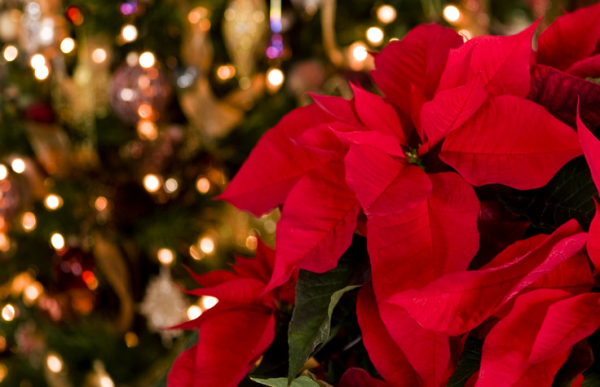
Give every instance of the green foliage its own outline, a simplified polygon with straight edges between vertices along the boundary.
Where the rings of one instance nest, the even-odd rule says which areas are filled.
[[[447,387],[462,387],[471,376],[473,374],[479,369],[481,360],[483,340],[468,337],[465,343],[464,350],[458,364],[457,368],[448,381]]]
[[[301,270],[296,289],[296,304],[290,325],[288,342],[290,347],[288,380],[291,381],[317,347],[328,340],[331,329],[331,318],[335,307],[345,293],[364,284],[368,279],[364,277],[365,269],[360,263],[357,265],[356,255],[357,249],[351,247],[343,256],[334,270],[321,274]]]
[[[588,225],[593,218],[595,209],[592,197],[599,195],[591,177],[589,169],[584,158],[580,157],[565,165],[546,186],[538,189],[524,191],[508,190],[501,194],[500,199],[509,211],[528,218],[534,226],[550,230],[554,229],[571,219],[576,219],[583,225]]]

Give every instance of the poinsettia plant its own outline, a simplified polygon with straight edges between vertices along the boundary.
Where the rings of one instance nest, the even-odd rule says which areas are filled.
[[[203,287],[190,293],[215,296],[221,301],[215,308],[181,327],[199,329],[199,342],[176,360],[169,378],[169,387],[236,386],[251,378],[259,384],[274,386],[537,386],[581,386],[585,379],[600,381],[600,367],[593,359],[600,343],[593,336],[600,326],[600,294],[595,290],[600,262],[600,207],[596,199],[600,185],[600,45],[600,3],[563,16],[543,30],[538,21],[515,36],[481,36],[465,42],[454,30],[434,24],[419,26],[375,55],[373,77],[380,94],[352,84],[353,100],[312,94],[312,104],[294,110],[264,135],[221,198],[258,216],[281,206],[275,252],[260,243],[255,260],[238,260],[233,272],[221,271],[195,277]]]

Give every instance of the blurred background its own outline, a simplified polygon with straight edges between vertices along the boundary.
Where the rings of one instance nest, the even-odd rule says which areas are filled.
[[[295,106],[309,103],[306,91],[352,98],[348,80],[373,89],[368,74],[374,63],[368,52],[377,52],[390,40],[402,38],[412,27],[425,22],[437,22],[456,29],[466,40],[479,34],[515,34],[546,13],[551,17],[596,1],[502,0],[393,0],[383,1],[359,0],[229,0],[0,0],[0,387],[97,387],[162,385],[174,359],[192,338],[189,333],[159,329],[196,317],[218,300],[190,298],[175,286],[196,287],[185,267],[199,273],[226,267],[236,254],[251,256],[259,238],[273,246],[278,211],[255,218],[214,199],[233,176],[262,134]]]

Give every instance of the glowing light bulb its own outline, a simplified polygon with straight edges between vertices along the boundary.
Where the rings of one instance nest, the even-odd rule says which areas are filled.
[[[459,36],[460,35],[463,36],[463,39],[465,42],[469,40],[473,37],[471,32],[469,30],[465,29],[462,29],[458,31]]]
[[[162,184],[162,182],[159,176],[153,174],[149,174],[145,176],[143,180],[143,184],[145,188],[148,192],[153,193],[159,190]]]
[[[250,250],[256,250],[258,242],[257,237],[252,235],[250,236],[248,236],[245,242],[246,247]]]
[[[22,159],[18,158],[17,158],[12,161],[11,166],[14,172],[19,173],[19,174],[24,172],[25,170],[25,163]]]
[[[70,53],[74,50],[75,46],[75,42],[72,38],[68,37],[61,41],[60,48],[62,52],[66,54]]]
[[[187,309],[187,313],[186,313],[189,320],[193,320],[201,316],[202,312],[202,310],[199,306],[195,305],[192,305]]]
[[[395,8],[390,5],[383,5],[378,8],[377,12],[377,16],[379,20],[383,23],[387,24],[393,22],[396,18],[396,12]]]
[[[133,332],[127,332],[125,335],[124,339],[127,347],[130,348],[136,347],[139,343],[139,339],[137,335]]]
[[[0,382],[2,382],[8,375],[8,369],[5,365],[0,363]]]
[[[39,282],[35,282],[24,289],[24,298],[30,302],[32,302],[36,300],[41,294],[43,290],[42,286]]]
[[[170,265],[174,260],[174,254],[172,250],[165,248],[161,248],[158,252],[157,257],[158,255],[158,259],[162,264],[166,265]]]
[[[375,45],[378,45],[382,43],[384,36],[384,34],[381,28],[377,27],[370,27],[366,32],[366,37],[369,42]]]
[[[101,375],[99,379],[100,385],[100,387],[114,387],[114,383],[110,377],[106,375]]]
[[[444,18],[448,21],[448,22],[453,23],[457,22],[461,17],[461,13],[459,9],[455,6],[453,5],[449,5],[444,8],[443,13]]]
[[[3,307],[1,314],[3,319],[8,322],[12,321],[16,316],[16,310],[14,306],[10,304],[8,304]]]
[[[54,354],[51,354],[47,356],[46,360],[46,364],[49,370],[54,373],[60,373],[63,367],[63,363],[62,361],[58,356]]]
[[[278,69],[274,68],[272,68],[267,71],[267,79],[270,85],[275,86],[280,86],[283,84],[284,80],[284,75],[282,71]]]
[[[202,194],[206,194],[210,189],[211,185],[210,181],[206,177],[202,177],[197,180],[196,187],[198,191]]]
[[[217,77],[221,80],[227,80],[233,78],[235,75],[235,67],[232,65],[223,65],[218,67],[217,72]]]
[[[10,240],[6,234],[4,233],[0,233],[0,251],[6,252],[10,250],[11,244],[10,245]]]
[[[48,67],[46,66],[41,66],[37,68],[36,68],[34,72],[34,76],[39,80],[44,80],[48,77],[50,72]]]
[[[152,121],[148,120],[140,120],[137,125],[137,131],[140,138],[147,140],[155,140],[158,136],[158,130],[156,126]]]
[[[96,48],[92,53],[92,59],[94,62],[99,64],[100,63],[104,62],[107,58],[107,51],[101,48]]]
[[[141,67],[145,68],[149,68],[155,65],[155,55],[150,52],[145,52],[140,55],[139,59],[139,63]]]
[[[190,256],[195,260],[200,260],[204,257],[204,253],[203,253],[199,250],[197,246],[193,245],[191,245],[189,250]]]
[[[214,297],[210,296],[203,296],[201,302],[202,307],[206,310],[211,308],[213,307],[218,303],[218,299]]]
[[[353,56],[355,60],[363,62],[368,57],[368,53],[366,48],[364,45],[360,44],[356,44],[354,48],[352,50],[352,56]]]
[[[23,228],[27,231],[31,231],[35,229],[37,224],[37,220],[35,215],[31,212],[27,212],[23,214],[21,223],[22,223]]]
[[[17,58],[18,54],[18,50],[15,46],[9,45],[4,48],[3,55],[4,59],[8,62],[14,61]]]
[[[124,40],[128,42],[131,42],[136,40],[138,36],[138,32],[137,28],[133,25],[129,24],[125,25],[124,25],[121,31],[121,34]]]
[[[65,241],[63,236],[62,235],[58,233],[54,233],[51,237],[51,243],[53,247],[57,250],[58,250],[62,249],[65,245]]]
[[[215,247],[214,242],[211,237],[205,237],[200,240],[200,250],[206,254],[210,254],[213,252]]]
[[[0,180],[3,180],[7,178],[8,174],[8,170],[6,166],[2,164],[0,164]]]
[[[63,201],[61,197],[57,195],[54,194],[50,194],[46,196],[44,203],[46,208],[50,210],[55,210],[61,207],[63,203]]]
[[[43,55],[39,54],[36,54],[31,57],[30,64],[33,69],[36,69],[40,67],[45,66],[46,62],[45,58]]]
[[[97,211],[103,211],[107,209],[108,205],[108,200],[104,197],[100,196],[102,197],[98,197],[95,201],[94,204]]]
[[[146,103],[142,103],[138,108],[138,114],[141,118],[146,119],[150,119],[153,115],[153,110],[151,105]]]
[[[166,192],[170,193],[174,193],[178,189],[179,185],[176,179],[174,178],[170,178],[166,180],[164,186]]]

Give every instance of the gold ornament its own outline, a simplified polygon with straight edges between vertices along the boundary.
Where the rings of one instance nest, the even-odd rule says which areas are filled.
[[[225,11],[223,25],[223,34],[228,52],[235,66],[242,85],[246,84],[249,86],[250,78],[254,71],[256,57],[264,49],[268,28],[267,6],[264,0],[232,0]]]

